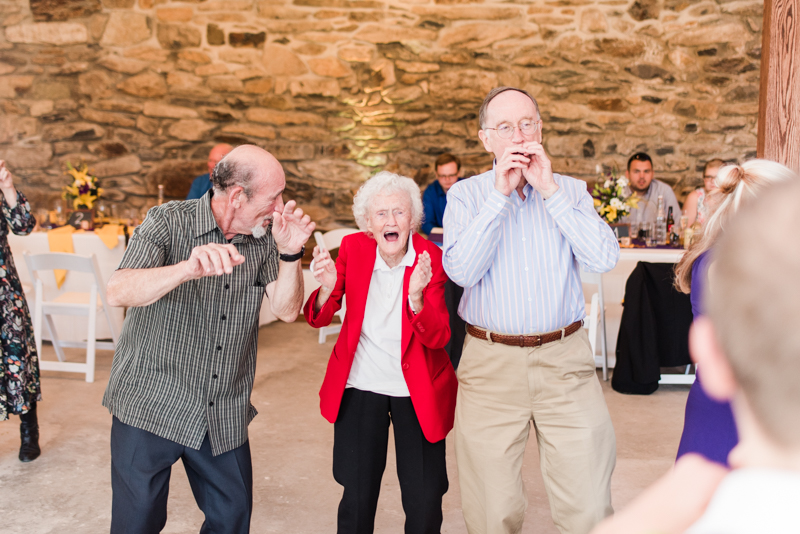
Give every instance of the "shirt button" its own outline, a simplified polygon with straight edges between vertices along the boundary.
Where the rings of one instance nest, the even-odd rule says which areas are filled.
[[[522,239],[523,243],[525,241],[525,237],[522,237],[521,241]]]
[[[528,271],[528,267],[525,267],[524,271],[525,269],[526,273]]]
[[[229,289],[230,285],[229,287],[229,284],[226,283],[224,287],[226,290]]]
[[[217,379],[218,377],[218,375],[217,374],[213,374],[212,377],[213,379]]]
[[[217,348],[217,352],[218,351],[222,350],[222,347],[221,346],[217,346],[216,350]]]
[[[209,401],[209,406],[213,407],[214,404],[212,400],[210,403]]]
[[[529,297],[528,300],[530,302],[532,302],[532,298]]]
[[[226,320],[226,315],[223,314],[221,317],[221,320],[224,321]]]
[[[404,363],[402,366],[403,369],[405,370],[409,369],[410,365],[408,363]]]

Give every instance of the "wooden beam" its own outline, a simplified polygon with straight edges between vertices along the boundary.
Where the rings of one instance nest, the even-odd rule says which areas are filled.
[[[800,171],[800,0],[764,0],[764,7],[758,128],[758,157],[773,160],[784,164],[796,171]]]

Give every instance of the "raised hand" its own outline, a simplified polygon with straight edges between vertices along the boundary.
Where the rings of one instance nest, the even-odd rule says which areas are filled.
[[[285,204],[282,213],[277,211],[273,213],[273,218],[272,233],[280,253],[287,254],[297,254],[308,240],[315,228],[315,223],[313,223],[308,215],[304,215],[303,210],[296,207],[296,202],[293,199]]]
[[[315,245],[313,252],[314,260],[314,269],[313,273],[315,280],[322,285],[322,291],[328,293],[332,291],[336,282],[337,274],[334,263],[328,251]]]
[[[232,273],[233,267],[241,264],[245,262],[245,257],[240,254],[234,245],[230,244],[225,244],[209,243],[209,244],[196,247],[193,249],[189,259],[185,262],[185,273],[188,279],[198,279],[207,276],[218,276]]]
[[[432,272],[430,255],[426,251],[419,255],[417,264],[411,275],[409,282],[409,296],[417,313],[422,310],[423,302],[423,291],[432,278]]]
[[[523,144],[522,148],[529,157],[529,161],[525,168],[522,169],[522,174],[525,179],[535,190],[540,192],[545,199],[549,198],[553,194],[557,191],[559,186],[554,181],[551,163],[541,143],[533,141]]]
[[[520,146],[509,146],[504,151],[503,155],[497,159],[495,167],[495,188],[503,194],[507,196],[517,188],[523,176],[523,169],[527,168],[530,160],[525,154],[521,153]]]

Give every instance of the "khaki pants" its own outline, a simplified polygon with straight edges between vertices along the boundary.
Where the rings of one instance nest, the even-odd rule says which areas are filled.
[[[542,472],[554,522],[562,534],[586,534],[600,521],[611,513],[610,481],[616,459],[616,442],[613,427],[596,373],[588,339],[584,328],[564,339],[535,348],[519,348],[481,340],[467,335],[458,372],[459,387],[455,423],[455,447],[465,521],[470,534],[508,534],[520,532],[527,503],[521,471],[531,421],[536,431]]]

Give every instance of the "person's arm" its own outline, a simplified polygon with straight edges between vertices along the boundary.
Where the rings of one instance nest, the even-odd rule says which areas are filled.
[[[272,312],[276,317],[285,322],[293,322],[298,316],[303,304],[304,285],[302,271],[301,260],[290,262],[280,261],[277,279],[267,284],[266,290]],[[304,215],[302,210],[296,207],[295,201],[290,201],[285,204],[282,214],[276,211],[273,215],[272,234],[280,254],[293,255],[299,253],[316,227],[308,215]]]
[[[607,518],[594,529],[590,534],[643,534],[647,533],[670,534],[683,533],[702,516],[716,489],[728,472],[726,468],[695,454],[689,454],[680,458],[672,469],[647,489],[628,506],[613,516]]]
[[[192,280],[208,276],[219,276],[232,273],[234,267],[243,264],[245,259],[233,245],[211,243],[194,248],[189,259],[170,266],[146,268],[123,268],[114,272],[107,285],[107,297],[110,306],[140,307],[152,304],[183,283]]]
[[[415,334],[423,345],[429,348],[436,349],[444,348],[450,339],[449,317],[444,298],[444,285],[447,279],[441,264],[441,252],[436,249],[426,253],[421,254],[416,267],[409,282],[409,299],[405,299],[404,304],[405,313],[412,326]]]
[[[304,315],[309,325],[315,328],[325,327],[330,324],[335,313],[341,308],[341,304],[345,291],[345,276],[349,245],[349,240],[346,236],[341,243],[335,265],[331,259],[329,253],[321,251],[319,247],[315,247],[315,279],[322,285],[311,294],[304,308]],[[316,263],[319,257],[319,264]]]
[[[688,226],[693,225],[697,218],[698,212],[697,214],[699,191],[695,190],[688,195],[684,203],[683,214],[688,217]],[[680,221],[680,217],[676,217],[676,221]]]
[[[600,273],[607,272],[614,268],[619,258],[619,245],[610,226],[601,219],[594,208],[593,199],[585,189],[578,192],[577,202],[571,198],[565,187],[561,187],[550,198],[545,201],[545,207],[555,221],[565,239],[569,243],[576,258],[586,271]]]

